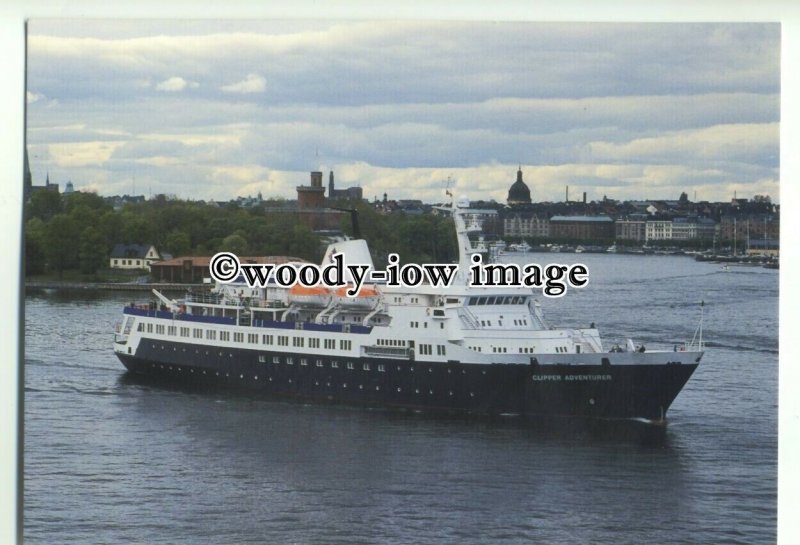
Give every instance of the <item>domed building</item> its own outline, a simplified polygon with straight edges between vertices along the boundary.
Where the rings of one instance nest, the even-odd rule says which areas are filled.
[[[522,178],[522,173],[521,168],[517,171],[517,178],[508,191],[507,204],[511,206],[523,204],[531,204],[531,199],[530,190],[524,182]]]

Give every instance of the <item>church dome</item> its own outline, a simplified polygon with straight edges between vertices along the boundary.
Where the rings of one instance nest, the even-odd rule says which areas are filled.
[[[507,201],[509,205],[518,204],[530,204],[531,202],[530,190],[527,185],[523,181],[521,168],[517,173],[517,178],[516,180],[509,189]]]

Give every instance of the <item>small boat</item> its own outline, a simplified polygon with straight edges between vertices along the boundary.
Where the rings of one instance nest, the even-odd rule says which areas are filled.
[[[335,299],[338,304],[344,307],[351,308],[374,308],[381,298],[381,295],[375,286],[363,286],[359,292],[354,296],[348,296],[347,291],[352,289],[352,285],[339,287],[335,292]]]
[[[330,303],[332,295],[330,289],[324,286],[310,286],[308,287],[297,284],[289,288],[288,299],[290,303],[312,308],[324,308]]]

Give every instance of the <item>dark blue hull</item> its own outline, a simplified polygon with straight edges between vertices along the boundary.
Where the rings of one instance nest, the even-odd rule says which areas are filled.
[[[135,355],[117,354],[130,372],[158,377],[186,385],[211,385],[262,392],[268,395],[380,407],[399,407],[424,410],[489,414],[551,415],[608,418],[641,418],[662,422],[669,407],[698,364],[630,365],[494,365],[449,363],[428,363],[404,359],[371,358],[345,359],[319,355],[309,355],[204,346],[157,340],[142,339]]]

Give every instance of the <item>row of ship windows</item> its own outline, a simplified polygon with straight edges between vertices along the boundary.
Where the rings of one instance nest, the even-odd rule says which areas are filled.
[[[290,355],[283,358],[286,365],[294,365],[296,359]],[[274,364],[281,364],[281,356],[272,356],[271,361]],[[299,358],[299,366],[308,366],[308,358]],[[267,355],[259,355],[258,358],[259,363],[267,363]],[[324,363],[322,359],[315,359],[315,367],[324,367]],[[339,369],[339,362],[335,360],[330,362],[330,367],[334,369]],[[367,371],[371,370],[371,363],[362,363],[362,370]],[[356,365],[352,362],[346,362],[346,368],[349,370],[354,370]],[[377,372],[385,372],[385,364],[377,364]]]
[[[419,302],[419,297],[410,297],[408,301],[412,304],[418,304]],[[395,296],[394,298],[393,296],[393,302],[396,303],[401,303],[403,302],[403,298],[399,296]]]
[[[419,349],[420,355],[433,355],[433,348],[431,344],[420,344]],[[446,349],[445,345],[436,345],[436,354],[440,356],[446,356]]]
[[[404,347],[408,344],[405,340],[397,339],[377,339],[377,345],[380,346]]]
[[[492,327],[492,323],[491,320],[480,320],[481,327]],[[524,319],[520,320],[514,319],[514,325],[520,326],[522,325],[527,326],[527,320]],[[504,326],[502,320],[498,320],[498,326],[500,327]]]
[[[410,323],[410,327],[413,328],[420,328],[420,322],[416,321],[411,321]],[[444,329],[444,323],[440,321],[439,326],[440,324],[440,329]],[[423,322],[423,328],[428,328],[428,324],[427,322]]]
[[[341,387],[346,389],[349,384],[345,382],[341,383]],[[397,386],[396,390],[399,394],[403,391],[402,387]],[[434,395],[434,389],[428,389],[428,395]],[[381,388],[380,385],[375,385],[375,390],[380,392]],[[450,389],[447,394],[452,397],[455,393]],[[360,390],[364,390],[364,385],[359,383],[358,387]],[[414,389],[415,394],[420,394],[421,392],[419,388]],[[267,378],[268,382],[273,382],[273,377],[269,376]],[[240,374],[239,379],[245,379],[245,374]],[[183,367],[177,366],[177,371],[183,371]],[[253,379],[257,381],[259,379],[258,375],[254,375]],[[327,381],[326,384],[327,388],[331,386],[331,382]],[[320,382],[315,380],[315,386],[320,386]],[[475,397],[474,392],[469,392],[470,397]],[[173,370],[173,366],[169,365],[166,367],[170,370]],[[230,373],[226,372],[224,376],[226,377],[230,377]],[[164,365],[160,363],[160,369],[165,369]],[[201,370],[203,375],[207,374],[206,370]],[[293,379],[289,378],[288,383],[293,383]],[[194,369],[189,368],[190,373],[194,373]],[[220,373],[218,370],[215,375],[220,377]],[[153,363],[151,367],[155,368],[157,364]],[[482,373],[487,374],[484,370]]]
[[[408,345],[407,341],[400,339],[377,339],[377,346],[383,346],[398,347],[403,348]],[[433,355],[433,348],[431,344],[419,344],[418,347],[420,355]],[[446,356],[446,345],[436,345],[436,354],[442,356]]]
[[[212,329],[207,329],[159,325],[154,325],[150,323],[144,324],[140,322],[137,328],[139,332],[156,333],[160,335],[177,336],[188,338],[205,339],[213,341],[217,340],[229,342],[233,336],[233,342],[240,343],[245,343],[244,333],[238,332],[219,331]],[[266,345],[289,346],[291,338],[291,346],[304,349],[306,338],[284,335],[247,333],[247,343],[256,345],[261,344]],[[313,337],[308,339],[308,348],[320,348],[321,343],[324,349],[332,350],[336,348],[336,339],[321,339]],[[352,340],[339,340],[339,350],[352,350]]]
[[[519,347],[519,353],[530,354],[535,353],[533,347]],[[492,347],[492,352],[497,353],[507,353],[507,347]],[[567,353],[567,347],[556,347],[556,351],[560,353]],[[478,352],[482,352],[482,347],[478,346],[470,346],[469,349]]]
[[[281,358],[286,365],[295,365],[295,358],[292,356],[272,356],[270,360],[272,364],[281,364]],[[298,360],[300,366],[309,366],[309,358],[300,357]],[[335,369],[340,368],[340,362],[336,360],[330,360],[330,368]],[[325,362],[321,359],[314,359],[315,366],[320,368],[325,367]],[[370,363],[362,363],[361,368],[365,371],[370,371],[374,366]],[[376,364],[375,369],[379,372],[386,372],[386,364]],[[258,363],[268,363],[268,356],[264,355],[258,355]],[[344,368],[350,370],[354,370],[357,366],[352,362],[347,361]],[[415,367],[408,367],[409,372],[415,372]],[[434,368],[428,367],[427,369],[428,373],[432,373]],[[396,368],[397,371],[402,371],[402,367],[398,365]],[[466,374],[466,370],[461,369],[462,374]],[[447,372],[452,374],[452,369],[448,369]]]
[[[207,340],[217,341],[217,333],[219,333],[219,340],[227,342],[231,340],[231,332],[209,329],[169,326],[157,324],[155,328],[156,334],[164,334],[172,336],[190,337],[202,339],[204,335]],[[293,347],[304,349],[306,338],[282,335],[247,333],[247,343],[256,345],[261,344],[266,345],[289,346],[290,340]],[[308,339],[308,348],[320,348],[321,342],[324,349],[331,350],[336,349],[336,339],[321,339],[312,337]],[[390,346],[405,347],[407,341],[395,339],[378,339],[377,343],[381,346]],[[419,344],[419,351],[420,355],[433,355],[433,349],[431,344]],[[352,351],[352,340],[339,340],[339,350]],[[137,329],[141,332],[146,331],[152,334],[154,327],[152,323],[144,324],[140,322]],[[244,343],[244,333],[238,332],[233,332],[233,342]],[[436,355],[446,356],[446,345],[436,345]]]
[[[527,296],[490,296],[488,297],[470,297],[468,301],[468,305],[498,305],[521,304],[527,304]]]

